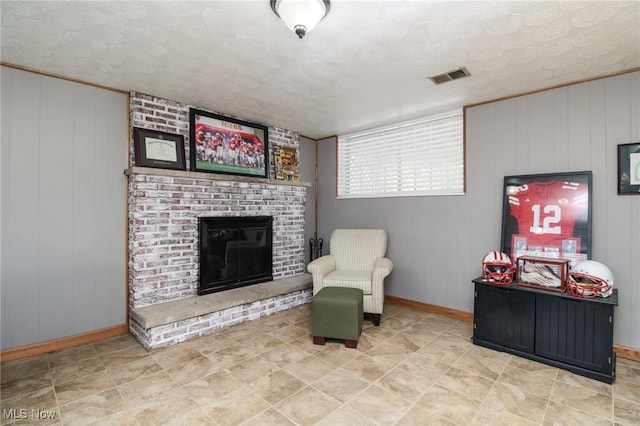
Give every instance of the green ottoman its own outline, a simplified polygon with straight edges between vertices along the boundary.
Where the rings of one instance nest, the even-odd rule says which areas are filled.
[[[363,293],[361,289],[334,287],[324,287],[312,298],[312,332],[314,344],[325,345],[325,338],[344,339],[346,347],[356,349],[363,322]]]

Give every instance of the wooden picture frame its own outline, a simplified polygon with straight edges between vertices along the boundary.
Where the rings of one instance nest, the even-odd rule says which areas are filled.
[[[134,141],[135,166],[180,170],[186,170],[184,139],[182,135],[173,134],[155,130],[134,127],[133,131]]]
[[[618,163],[618,176],[617,180],[618,184],[618,195],[640,195],[640,142],[635,143],[623,144],[617,145]]]
[[[568,259],[572,268],[580,261],[591,259],[591,241],[592,231],[591,218],[592,196],[592,171],[579,172],[557,173],[511,176],[504,176],[502,232],[501,240],[502,251],[510,256],[513,263],[521,256],[531,256],[552,259]]]
[[[268,128],[265,126],[196,109],[190,109],[190,161],[191,171],[240,175],[264,178],[268,178],[268,155],[269,151],[268,140]]]

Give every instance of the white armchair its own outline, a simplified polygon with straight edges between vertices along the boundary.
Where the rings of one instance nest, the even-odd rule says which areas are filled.
[[[363,291],[363,309],[365,313],[372,314],[372,320],[375,325],[379,325],[384,306],[384,278],[390,274],[393,268],[392,260],[385,258],[387,243],[387,234],[385,230],[379,229],[338,229],[333,232],[330,241],[330,253],[309,263],[307,270],[312,274],[314,295],[324,287],[339,287],[358,288]]]

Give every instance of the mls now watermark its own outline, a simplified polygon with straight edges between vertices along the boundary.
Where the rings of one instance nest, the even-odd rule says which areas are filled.
[[[56,410],[24,409],[12,408],[10,409],[3,409],[3,419],[10,420],[27,420],[25,419],[48,420],[55,419],[57,414]]]

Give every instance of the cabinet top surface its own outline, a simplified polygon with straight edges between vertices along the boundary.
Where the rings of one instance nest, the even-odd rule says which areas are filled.
[[[545,295],[553,297],[559,297],[576,301],[580,301],[607,304],[617,306],[618,304],[618,289],[614,289],[612,294],[608,297],[604,298],[600,297],[590,298],[583,298],[577,297],[565,292],[563,293],[549,291],[527,287],[518,286],[515,282],[508,285],[497,285],[487,282],[481,276],[472,280],[473,283],[480,284],[500,289],[510,290],[514,290]]]

